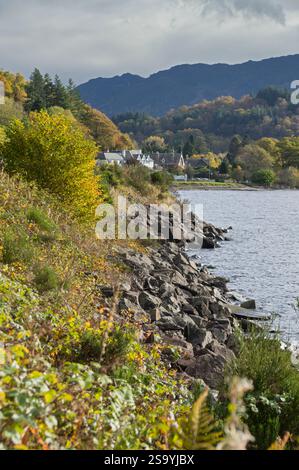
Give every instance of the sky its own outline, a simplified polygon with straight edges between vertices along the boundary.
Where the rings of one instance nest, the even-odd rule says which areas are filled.
[[[99,76],[108,77],[128,72],[144,76],[175,65],[189,63],[237,63],[277,56],[299,53],[299,0],[87,0],[0,0],[0,68],[23,73],[27,78],[34,67],[38,67],[43,73],[58,74],[66,81],[71,76],[77,84]]]

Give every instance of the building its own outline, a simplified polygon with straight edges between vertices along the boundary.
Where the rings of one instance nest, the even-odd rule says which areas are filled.
[[[210,159],[202,158],[190,158],[192,159],[188,159],[187,164],[188,167],[192,167],[195,170],[200,170],[205,168],[209,168],[210,163],[209,160]]]
[[[126,163],[133,162],[135,161],[146,167],[150,169],[154,169],[154,162],[152,158],[148,155],[144,155],[141,150],[126,150],[122,152],[122,153],[125,159]]]
[[[164,169],[170,171],[181,170],[185,170],[186,166],[186,164],[183,156],[181,153],[177,153],[173,152],[174,153],[156,153],[151,155],[152,160],[154,161],[155,167]]]
[[[97,165],[106,164],[113,164],[122,165],[126,162],[121,152],[101,152],[97,157]]]

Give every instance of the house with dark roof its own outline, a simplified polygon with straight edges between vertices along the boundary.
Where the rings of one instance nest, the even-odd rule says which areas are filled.
[[[126,162],[121,152],[101,152],[97,157],[97,165],[105,164],[113,164],[122,165]]]
[[[156,153],[151,155],[152,160],[154,161],[156,169],[157,168],[161,168],[167,170],[184,170],[186,166],[184,158],[182,154],[173,152],[174,153]]]
[[[209,164],[209,159],[205,158],[190,158],[189,160],[188,158],[187,165],[188,167],[192,167],[194,170],[198,170],[206,168],[209,168],[210,162]]]

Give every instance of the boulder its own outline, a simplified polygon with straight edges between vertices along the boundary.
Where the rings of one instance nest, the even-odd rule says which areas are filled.
[[[144,310],[149,311],[158,307],[161,303],[160,299],[147,292],[144,291],[140,293],[138,299],[139,300],[139,304]]]
[[[223,380],[224,371],[226,363],[225,359],[220,355],[210,352],[198,357],[187,367],[186,372],[189,375],[193,377],[203,379],[208,386],[214,389],[218,389],[220,386]]]

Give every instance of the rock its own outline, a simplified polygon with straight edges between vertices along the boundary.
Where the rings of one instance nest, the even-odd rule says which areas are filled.
[[[183,369],[184,370],[185,370],[193,365],[194,361],[193,359],[179,359],[176,363],[176,365]]]
[[[250,299],[246,301],[241,303],[241,307],[247,309],[252,310],[256,310],[256,301],[254,299]]]
[[[215,241],[212,238],[204,236],[202,242],[202,248],[205,249],[215,249],[217,245]]]
[[[192,343],[194,346],[198,346],[203,349],[207,347],[213,340],[213,336],[211,332],[204,329],[199,329],[199,330],[196,336],[192,342]]]
[[[140,306],[145,310],[148,311],[154,309],[160,305],[161,303],[160,299],[154,296],[147,292],[144,291],[140,293],[138,298]]]
[[[185,313],[189,315],[195,315],[197,313],[195,309],[192,305],[188,304],[185,304],[184,306],[183,304],[182,311]]]
[[[153,277],[149,277],[145,280],[144,287],[144,288],[149,290],[152,292],[157,293],[159,289],[159,284],[158,280]]]
[[[233,351],[226,346],[225,346],[214,339],[210,343],[207,347],[208,349],[214,353],[219,356],[222,356],[225,360],[227,362],[231,361],[235,359],[235,355]]]
[[[184,332],[184,326],[180,325],[171,317],[163,317],[158,323],[157,321],[157,326],[163,331],[179,331]]]
[[[164,336],[163,339],[163,343],[174,346],[180,349],[181,351],[184,356],[193,357],[193,348],[192,344],[188,342],[183,339],[175,337]]]
[[[160,309],[156,308],[155,308],[150,311],[151,322],[152,320],[152,322],[156,322],[160,320],[161,320],[161,313]]]
[[[203,317],[209,317],[211,314],[211,312],[209,308],[209,298],[207,297],[194,297],[190,299],[190,303],[194,306],[199,315]]]
[[[204,380],[208,386],[214,389],[218,389],[221,384],[223,380],[224,371],[226,363],[225,359],[220,355],[211,352],[198,357],[193,361],[191,365],[187,367],[186,372],[189,375],[196,378],[200,378]]]
[[[229,311],[230,309],[231,314],[237,318],[253,320],[260,321],[267,321],[271,319],[271,315],[270,314],[260,313],[246,309],[236,305],[228,305]]]

